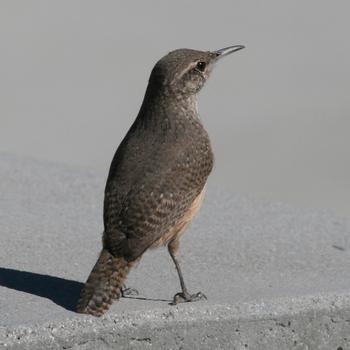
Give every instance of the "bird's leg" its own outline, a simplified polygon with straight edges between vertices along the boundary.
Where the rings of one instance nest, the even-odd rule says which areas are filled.
[[[173,239],[168,245],[168,250],[171,257],[175,265],[179,278],[182,291],[176,294],[173,299],[173,303],[171,304],[175,305],[182,302],[188,302],[202,300],[208,298],[201,292],[199,292],[194,294],[190,294],[187,289],[184,280],[180,266],[178,261],[176,257],[176,255],[179,245],[179,240],[177,239]]]
[[[123,283],[122,287],[120,290],[121,296],[124,297],[133,296],[137,296],[139,295],[139,291],[136,289],[131,287],[127,287],[125,283]],[[132,265],[134,266],[138,264],[140,260],[141,257],[140,257],[133,261]]]

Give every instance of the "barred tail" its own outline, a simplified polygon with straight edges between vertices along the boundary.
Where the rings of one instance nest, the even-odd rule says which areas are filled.
[[[77,312],[82,313],[90,314],[94,316],[101,316],[108,310],[114,299],[119,299],[121,295],[121,289],[124,281],[130,269],[131,265],[122,257],[115,257],[105,249],[103,249],[83,288],[76,308]]]

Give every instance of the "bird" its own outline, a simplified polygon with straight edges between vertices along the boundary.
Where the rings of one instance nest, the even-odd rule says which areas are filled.
[[[186,286],[177,256],[180,237],[194,216],[198,211],[204,196],[207,179],[212,170],[214,158],[210,140],[199,116],[197,105],[197,95],[209,77],[214,66],[221,58],[244,48],[243,44],[212,51],[203,51],[191,49],[175,49],[160,59],[153,68],[139,113],[116,151],[111,164],[105,188],[103,216],[104,222],[104,231],[102,241],[102,250],[80,294],[76,309],[77,313],[84,313],[99,317],[109,309],[113,301],[123,296],[124,284],[129,272],[147,250],[162,246],[166,246],[178,273],[181,289],[173,298],[173,304],[207,299],[203,292],[190,293]]]

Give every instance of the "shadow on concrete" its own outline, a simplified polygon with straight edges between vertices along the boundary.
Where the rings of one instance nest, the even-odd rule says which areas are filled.
[[[172,301],[167,299],[153,298],[146,297],[134,296],[123,296],[123,298],[128,299],[140,300],[145,301],[166,302],[170,302]]]
[[[29,272],[5,268],[0,268],[0,286],[1,286],[28,293],[49,299],[58,305],[70,311],[74,311],[82,288],[84,284],[80,282],[74,281],[52,276]],[[170,302],[171,300],[141,297],[139,296],[124,296],[123,298],[128,299]]]
[[[58,305],[70,311],[75,311],[75,308],[83,283],[52,276],[17,270],[4,268],[0,268],[0,286],[2,286],[16,290],[32,294],[49,299]]]

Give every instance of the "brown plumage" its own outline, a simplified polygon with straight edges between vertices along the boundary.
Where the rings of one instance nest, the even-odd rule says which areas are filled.
[[[191,295],[187,291],[176,256],[180,236],[198,209],[203,197],[205,184],[213,166],[213,156],[208,135],[198,116],[196,95],[207,79],[215,62],[226,54],[239,50],[243,46],[235,46],[213,52],[207,52],[185,49],[175,50],[161,59],[153,69],[143,103],[136,119],[117,151],[111,165],[105,191],[103,249],[82,291],[77,307],[78,312],[100,316],[107,311],[113,300],[121,296],[124,282],[130,269],[146,250],[162,245],[166,245],[178,271],[182,290],[174,298],[174,303],[181,301],[192,301],[206,297],[200,293]]]

